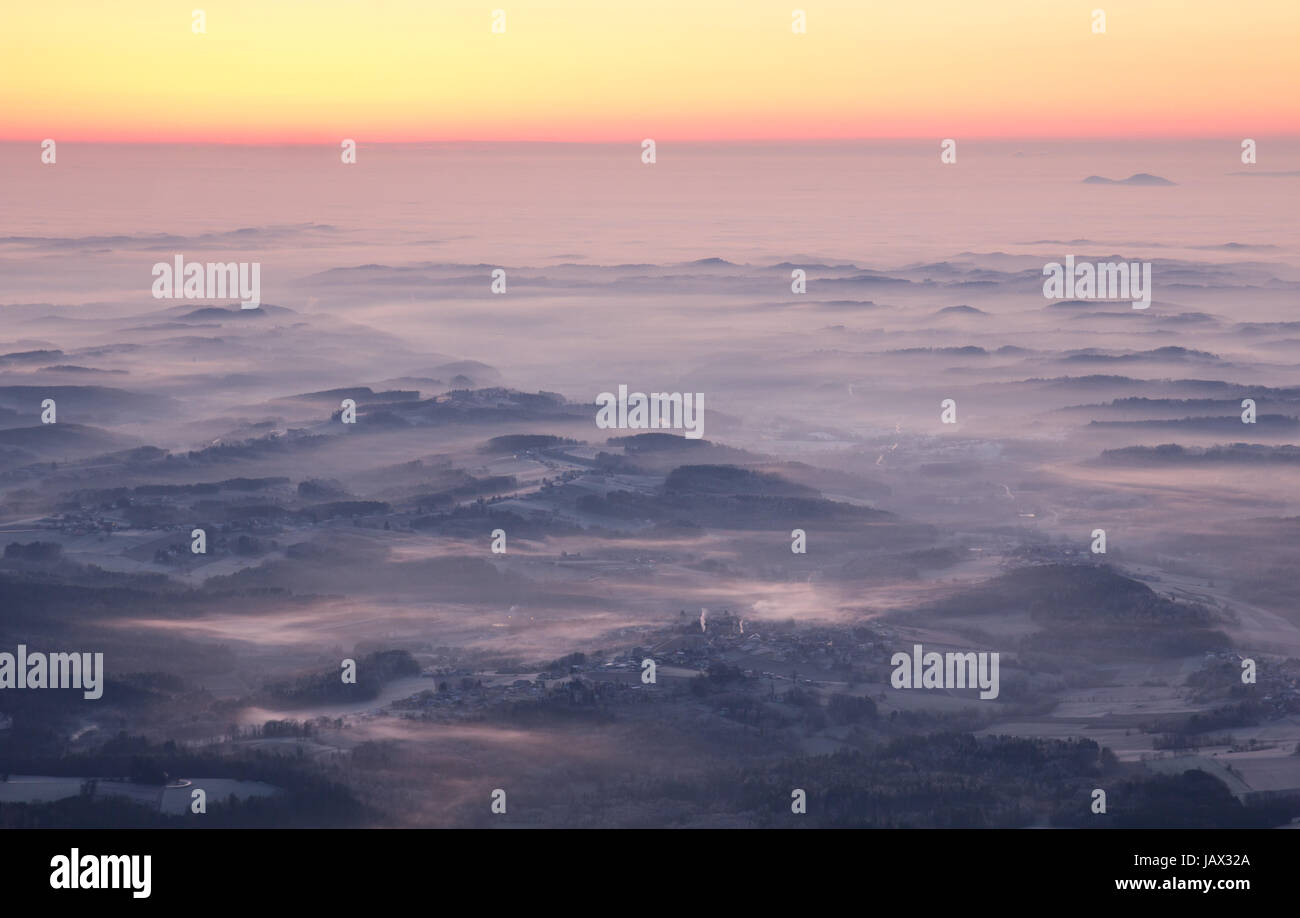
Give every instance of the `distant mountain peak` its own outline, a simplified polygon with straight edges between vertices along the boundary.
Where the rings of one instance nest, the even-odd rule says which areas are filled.
[[[1088,184],[1117,184],[1151,186],[1171,186],[1177,184],[1162,177],[1147,173],[1138,173],[1121,180],[1118,180],[1096,175],[1089,176],[1081,181]]]

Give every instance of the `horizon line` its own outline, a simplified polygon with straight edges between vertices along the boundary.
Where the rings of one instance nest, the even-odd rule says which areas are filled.
[[[614,139],[581,139],[565,140],[530,138],[498,138],[390,139],[368,140],[354,135],[300,140],[250,139],[227,140],[208,138],[138,139],[32,136],[20,137],[0,136],[0,144],[40,144],[49,138],[63,144],[87,144],[125,146],[228,146],[251,147],[313,147],[338,145],[344,140],[375,146],[410,146],[472,144],[485,145],[616,146],[627,145],[639,146],[645,139],[653,139],[656,144],[693,145],[884,143],[938,143],[946,139],[969,143],[1070,143],[1090,144],[1134,142],[1239,142],[1247,136],[1235,134],[1145,135],[1128,134],[1109,136],[1088,135],[1076,136],[1052,135],[947,135],[877,135],[800,137],[756,136],[752,137],[678,138],[669,136]],[[1293,133],[1253,133],[1249,139],[1300,140],[1299,130]]]

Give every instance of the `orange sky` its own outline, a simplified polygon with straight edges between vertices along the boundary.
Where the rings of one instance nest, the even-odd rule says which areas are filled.
[[[195,0],[182,4],[155,0],[65,0],[9,5],[0,15],[0,139],[259,142],[470,140],[628,141],[774,138],[1263,136],[1300,133],[1300,0],[987,0],[483,0]],[[807,34],[792,32],[792,9],[806,10]],[[1094,35],[1092,9],[1105,9],[1106,33]],[[206,13],[206,34],[191,31],[194,8]],[[495,8],[505,10],[505,34],[491,32]]]

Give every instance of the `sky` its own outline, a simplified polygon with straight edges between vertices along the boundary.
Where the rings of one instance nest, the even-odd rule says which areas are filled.
[[[889,0],[482,0],[190,0],[189,4],[154,0],[64,0],[58,3],[5,4],[0,14],[0,139],[145,142],[290,143],[492,140],[585,142],[932,137],[958,138],[1247,137],[1300,134],[1300,5],[1296,0],[1081,0]],[[794,9],[806,11],[807,34],[792,31]],[[1105,11],[1105,34],[1093,33],[1095,8]],[[203,9],[205,33],[193,32],[193,9]],[[505,32],[492,32],[495,9],[505,12]]]

